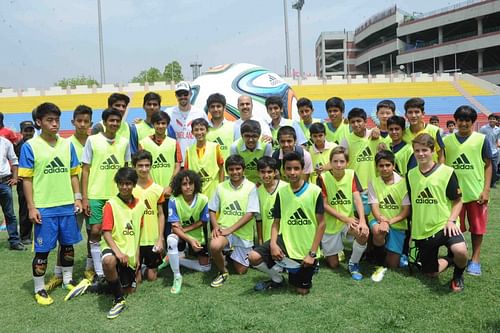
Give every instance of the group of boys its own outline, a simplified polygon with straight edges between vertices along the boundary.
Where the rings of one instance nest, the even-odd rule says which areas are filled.
[[[183,81],[176,86],[177,107],[161,112],[161,95],[151,92],[144,96],[145,119],[129,124],[125,120],[129,97],[116,93],[110,96],[100,122],[87,135],[92,123],[92,109],[78,105],[73,115],[74,135],[68,139],[58,137],[61,110],[53,103],[44,103],[35,108],[34,119],[41,132],[22,146],[19,168],[30,219],[34,224],[34,256],[32,267],[37,303],[47,305],[54,301],[47,292],[62,284],[68,291],[65,301],[89,291],[101,292],[105,289],[115,297],[107,318],[116,318],[125,308],[124,294],[133,291],[140,280],[156,280],[159,268],[170,265],[175,278],[170,292],[178,294],[182,287],[181,265],[204,273],[211,269],[211,259],[219,272],[210,285],[220,288],[229,278],[227,263],[232,260],[236,274],[244,274],[251,266],[269,275],[269,280],[255,284],[255,290],[275,289],[284,286],[283,271],[288,271],[289,282],[301,294],[308,294],[321,255],[329,267],[336,268],[342,259],[345,238],[352,240],[352,251],[347,267],[354,281],[363,279],[359,263],[368,246],[377,266],[371,280],[381,281],[388,267],[398,267],[406,255],[410,237],[419,251],[418,259],[425,274],[434,275],[454,264],[454,272],[450,287],[455,293],[464,289],[463,272],[481,275],[479,255],[487,219],[487,205],[491,175],[491,150],[484,136],[472,131],[477,115],[472,107],[462,106],[453,114],[459,131],[442,139],[439,128],[424,122],[424,100],[414,97],[404,104],[406,119],[396,115],[394,102],[385,99],[377,105],[378,126],[368,130],[366,111],[354,107],[344,119],[345,105],[341,98],[334,97],[325,102],[329,120],[323,122],[312,117],[314,109],[311,100],[303,97],[296,102],[301,121],[284,120],[282,98],[269,97],[265,103],[271,123],[252,115],[252,98],[242,95],[237,103],[243,119],[235,123],[225,120],[226,98],[220,94],[212,94],[207,101],[208,117],[190,104],[191,87]],[[84,220],[89,237],[85,278],[78,283],[73,279],[74,245],[82,239],[80,230]],[[55,276],[45,285],[48,253],[59,244]],[[469,262],[463,233],[466,213],[472,236],[472,256]],[[446,257],[438,258],[438,249],[445,244],[449,251]],[[185,254],[195,256],[195,260],[186,259]]]

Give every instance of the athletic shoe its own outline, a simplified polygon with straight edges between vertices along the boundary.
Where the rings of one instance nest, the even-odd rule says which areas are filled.
[[[462,292],[464,288],[464,279],[462,275],[460,278],[453,278],[450,282],[450,288],[452,292],[457,293]]]
[[[51,291],[62,285],[63,281],[62,277],[58,277],[54,275],[53,275],[45,285],[45,290],[50,291]]]
[[[70,280],[68,283],[64,283],[63,281],[62,288],[69,291],[73,290],[77,284],[74,280]]]
[[[228,272],[223,272],[225,273],[219,273],[211,283],[211,287],[217,288],[222,286],[228,278],[229,274]]]
[[[470,275],[479,276],[481,275],[481,264],[477,262],[471,261],[469,261],[466,272]]]
[[[28,246],[32,244],[32,240],[30,239],[23,239],[21,242],[22,244],[26,246],[28,245]]]
[[[257,291],[261,291],[274,289],[278,289],[283,287],[284,285],[284,281],[283,278],[281,282],[275,282],[272,280],[263,281],[259,282],[254,286],[254,290]]]
[[[19,251],[25,251],[28,249],[20,242],[18,243],[16,243],[12,245],[9,246],[10,250]]]
[[[352,278],[357,281],[362,280],[363,276],[360,272],[360,268],[359,263],[349,263],[348,265],[348,269],[350,273]]]
[[[408,266],[408,256],[407,256],[403,254],[400,257],[399,267],[402,268],[404,268]]]
[[[107,315],[108,320],[109,319],[113,319],[117,318],[126,307],[126,303],[124,299],[123,298],[121,299],[115,300],[113,301],[113,305],[109,311]]]
[[[179,276],[174,278],[174,281],[170,291],[173,294],[178,294],[181,292],[182,282],[182,276]]]
[[[41,289],[43,290],[39,290],[35,295],[35,298],[38,304],[43,305],[49,305],[53,303],[53,299],[48,295],[46,290],[45,289]]]
[[[7,228],[5,224],[1,224],[3,225],[0,225],[0,231],[7,231]]]
[[[371,276],[371,280],[375,282],[381,282],[387,270],[388,269],[382,266],[378,266],[375,271]]]
[[[168,256],[165,256],[165,257],[162,262],[158,267],[157,270],[160,271],[169,266],[169,261]]]
[[[96,275],[95,274],[94,279],[88,288],[88,291],[92,293],[96,293],[101,294],[106,292],[106,286],[107,286],[106,282],[107,282],[104,276],[98,277],[100,276]]]
[[[95,272],[95,271],[91,269],[88,269],[84,271],[84,275],[85,279],[89,280],[87,281],[92,281],[94,280]]]
[[[73,286],[72,288],[65,297],[63,301],[67,301],[78,296],[82,295],[87,289],[90,285],[90,281],[86,279],[82,279],[79,283]]]

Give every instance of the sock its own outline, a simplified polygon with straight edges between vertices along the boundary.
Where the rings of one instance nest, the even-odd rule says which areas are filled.
[[[273,268],[268,268],[267,264],[263,262],[253,267],[262,272],[267,274],[271,279],[273,281],[277,283],[279,283],[283,281],[283,277],[280,275],[278,271]]]
[[[89,271],[94,270],[94,266],[92,257],[87,257],[86,260],[86,265],[85,270]]]
[[[205,265],[201,265],[198,260],[194,259],[190,259],[180,258],[179,262],[181,266],[197,271],[202,272],[206,272],[210,271],[211,267],[211,264]]]
[[[72,279],[73,270],[73,266],[68,266],[70,267],[62,267],[62,274],[63,282],[64,284],[68,284]]]
[[[120,281],[118,278],[117,280],[113,281],[108,281],[109,288],[115,299],[115,300],[119,300],[123,299],[123,292]]]
[[[41,290],[45,289],[45,275],[41,276],[33,276],[34,284],[34,289],[35,293],[36,293]]]
[[[174,249],[176,250],[173,250],[169,248],[168,250],[168,254],[170,265],[171,268],[174,275],[174,277],[179,277],[181,276],[179,264],[179,254],[177,248]]]
[[[461,278],[463,275],[463,273],[466,267],[460,268],[455,265],[453,274],[453,278],[456,279]]]
[[[372,250],[374,255],[375,263],[378,266],[382,266],[384,265],[385,257],[385,251],[383,244],[382,246],[378,246],[374,245]]]
[[[63,267],[61,266],[56,265],[54,268],[54,275],[59,278],[62,278],[63,276]]]
[[[358,264],[363,254],[367,247],[367,244],[362,245],[360,244],[355,240],[354,240],[352,248],[353,248],[353,251],[350,259],[350,263],[357,264]]]
[[[90,247],[95,273],[101,278],[104,274],[102,265],[101,254],[100,246],[99,242],[92,242],[90,243]]]

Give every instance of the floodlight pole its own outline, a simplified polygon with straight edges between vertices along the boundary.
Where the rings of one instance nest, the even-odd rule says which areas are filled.
[[[99,49],[100,69],[100,76],[101,86],[106,83],[105,82],[105,70],[104,61],[103,40],[102,24],[101,9],[101,0],[97,0],[98,10],[98,20],[99,40]]]
[[[287,0],[283,0],[284,12],[285,35],[286,58],[285,76],[290,78],[290,51],[288,25],[287,4]]]
[[[296,9],[298,13],[298,32],[299,52],[299,75],[298,84],[300,85],[302,81],[303,69],[302,48],[301,26],[301,11],[303,7],[304,3],[305,0],[298,0],[294,5],[293,3],[292,8]]]

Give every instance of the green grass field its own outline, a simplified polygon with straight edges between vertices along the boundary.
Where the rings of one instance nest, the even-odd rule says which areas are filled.
[[[152,283],[142,283],[136,293],[127,298],[128,309],[118,318],[112,321],[105,318],[111,304],[111,296],[84,295],[68,302],[62,301],[66,293],[60,288],[51,294],[55,301],[51,306],[44,307],[36,304],[33,297],[33,284],[31,276],[32,253],[27,251],[23,253],[8,251],[7,232],[0,233],[0,253],[1,261],[0,276],[1,332],[133,332],[137,331],[168,332],[336,332],[500,332],[500,250],[498,246],[500,235],[500,189],[492,189],[490,207],[489,232],[484,241],[482,259],[483,273],[481,277],[464,276],[466,288],[462,294],[452,294],[447,290],[452,271],[448,270],[435,280],[425,278],[419,275],[409,276],[406,270],[389,271],[383,281],[377,284],[368,279],[374,267],[361,263],[365,279],[357,283],[351,279],[344,264],[341,269],[334,271],[322,266],[319,274],[314,277],[314,286],[310,294],[304,297],[296,295],[291,289],[260,293],[253,292],[254,284],[265,277],[255,269],[243,276],[231,275],[227,283],[219,289],[210,288],[209,284],[215,273],[202,274],[189,272],[181,268],[185,276],[181,295],[171,295],[169,290],[173,277],[169,269],[162,271],[158,280]],[[81,279],[85,262],[85,249],[83,241],[77,248],[77,257],[74,276]],[[52,273],[55,257],[51,255],[49,261],[49,278]]]

